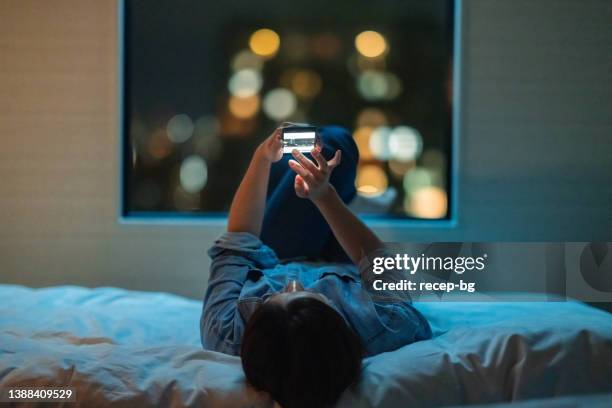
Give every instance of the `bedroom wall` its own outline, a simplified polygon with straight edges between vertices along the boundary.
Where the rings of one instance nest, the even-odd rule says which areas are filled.
[[[90,286],[117,286],[145,290],[164,290],[199,298],[205,286],[208,265],[205,250],[224,226],[220,224],[128,225],[118,223],[117,46],[117,5],[115,1],[79,0],[62,1],[7,0],[0,3],[0,282],[40,286],[67,283]],[[377,226],[385,240],[505,240],[550,241],[612,240],[612,85],[611,81],[612,53],[612,3],[605,1],[542,1],[469,0],[464,3],[463,52],[463,81],[458,208],[457,227]]]

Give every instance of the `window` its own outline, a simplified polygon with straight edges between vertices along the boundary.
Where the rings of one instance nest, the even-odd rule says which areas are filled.
[[[206,216],[225,213],[255,147],[282,121],[296,121],[319,125],[336,124],[349,129],[361,152],[356,183],[358,197],[352,205],[360,212],[388,216],[433,219],[449,219],[452,124],[452,92],[454,5],[452,0],[420,1],[246,1],[219,2],[126,0],[124,5],[123,64],[123,135],[124,139],[122,211],[124,216],[139,215],[189,214]]]

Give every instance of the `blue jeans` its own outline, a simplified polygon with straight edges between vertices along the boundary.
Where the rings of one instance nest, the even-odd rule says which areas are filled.
[[[322,260],[328,262],[350,262],[350,260],[335,238],[329,226],[317,208],[310,200],[299,198],[294,191],[295,172],[288,167],[289,154],[285,154],[281,160],[273,165],[271,170],[267,201],[261,235],[262,242],[272,248],[280,259],[289,259]],[[356,194],[355,183],[356,169],[359,158],[357,147],[352,137],[344,128],[333,126],[319,128],[323,146],[322,155],[329,161],[339,148],[342,152],[342,160],[340,165],[333,170],[330,181],[344,202],[349,203]],[[305,155],[312,159],[310,154]]]

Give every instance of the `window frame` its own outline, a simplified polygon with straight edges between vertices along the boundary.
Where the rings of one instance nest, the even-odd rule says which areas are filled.
[[[132,154],[129,139],[129,124],[127,108],[130,103],[130,94],[125,90],[126,76],[130,62],[125,43],[125,36],[128,24],[126,13],[125,0],[119,0],[117,11],[118,30],[117,43],[118,69],[117,73],[118,83],[118,135],[119,157],[117,218],[120,224],[154,225],[185,225],[224,226],[227,221],[227,213],[188,213],[157,211],[128,211],[128,185],[126,181],[129,175]],[[462,127],[461,115],[462,95],[462,30],[464,23],[463,0],[451,0],[452,28],[453,37],[452,42],[452,89],[451,134],[449,162],[447,168],[447,186],[448,208],[446,217],[438,219],[422,219],[392,214],[384,215],[358,214],[364,220],[369,226],[377,228],[437,228],[446,229],[457,228],[459,211],[458,199],[459,161],[460,138]]]

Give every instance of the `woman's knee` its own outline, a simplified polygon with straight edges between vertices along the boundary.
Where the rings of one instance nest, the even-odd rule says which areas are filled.
[[[330,181],[345,202],[350,202],[356,193],[355,184],[356,170],[359,159],[359,155],[357,147],[351,135],[346,129],[336,126],[328,126],[320,129],[320,133],[323,144],[323,154],[329,161],[338,149],[342,151],[342,157],[340,165],[333,170]]]
[[[345,128],[338,126],[327,126],[320,128],[320,134],[323,144],[323,154],[328,160],[332,158],[336,150],[342,150],[342,165],[349,168],[356,169],[359,158],[358,148],[350,133]]]

